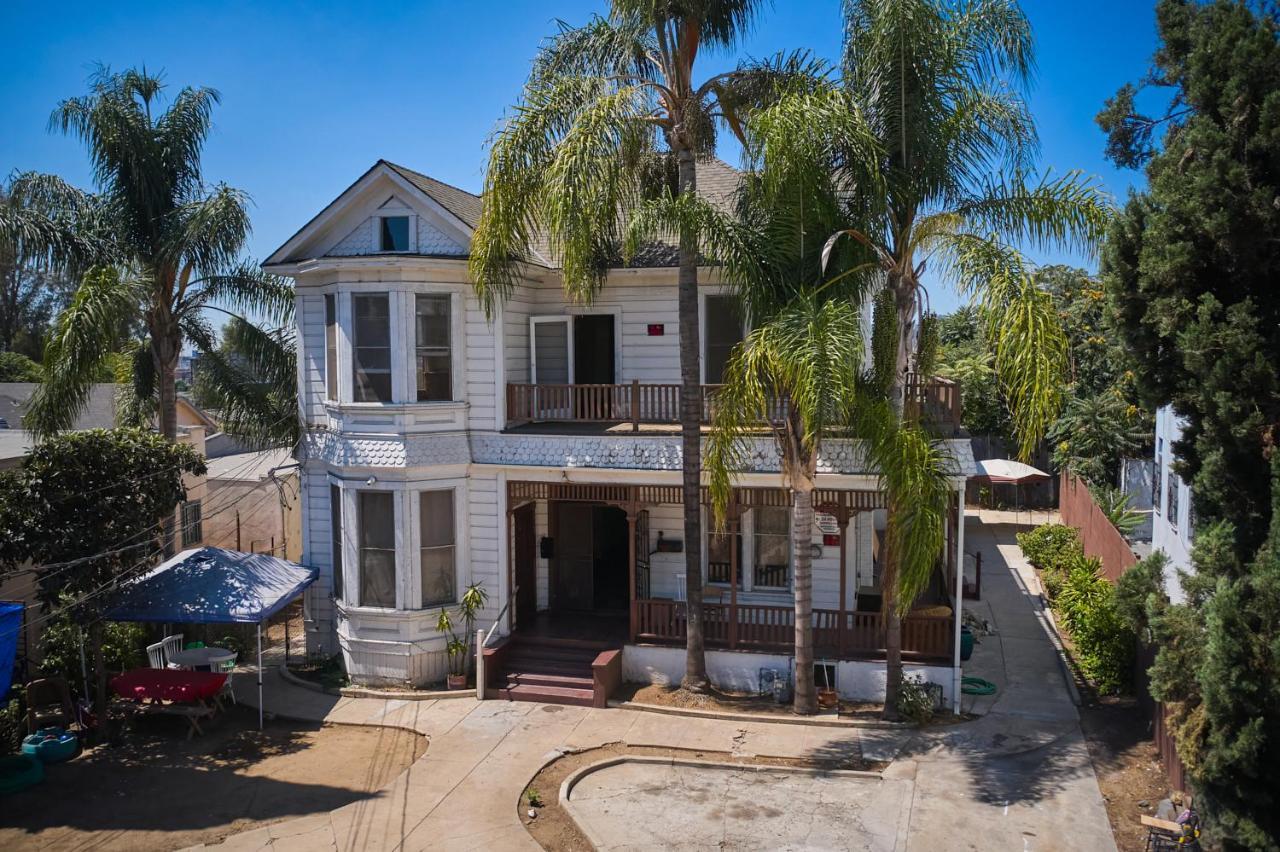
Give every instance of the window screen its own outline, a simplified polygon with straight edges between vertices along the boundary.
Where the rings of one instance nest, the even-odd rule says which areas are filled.
[[[330,502],[332,583],[333,597],[337,600],[344,600],[343,593],[343,567],[342,554],[343,546],[342,525],[341,492],[340,486],[330,483]]]
[[[743,319],[738,298],[730,296],[708,296],[705,301],[706,310],[704,352],[705,380],[706,384],[721,384],[724,380],[724,372],[733,348],[743,340]]]
[[[446,401],[452,399],[450,319],[451,297],[446,294],[436,295],[417,295],[416,300],[416,346],[417,400],[422,401]]]
[[[338,396],[337,384],[338,340],[338,329],[336,311],[336,296],[327,294],[324,298],[325,304],[326,339],[325,371],[326,381],[326,392],[328,400],[337,400]]]
[[[454,492],[450,490],[423,491],[420,495],[421,581],[422,607],[452,603],[456,598]]]
[[[380,243],[380,250],[390,252],[406,252],[410,250],[409,241],[409,220],[407,216],[390,216],[381,218]]]
[[[389,299],[387,294],[353,295],[354,321],[353,364],[354,400],[360,402],[388,402],[392,401]]]

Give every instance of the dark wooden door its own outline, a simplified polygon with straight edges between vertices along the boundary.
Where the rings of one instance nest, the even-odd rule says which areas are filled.
[[[552,606],[557,609],[590,610],[593,606],[593,579],[594,559],[593,506],[568,503],[552,504],[555,517],[554,547],[555,551],[555,565]]]
[[[612,314],[576,315],[573,322],[574,344],[574,383],[579,384],[615,384],[615,339],[614,318]]]
[[[520,507],[513,513],[514,531],[514,554],[516,597],[516,624],[520,627],[532,626],[536,618],[537,604],[536,541],[534,508],[532,504]]]

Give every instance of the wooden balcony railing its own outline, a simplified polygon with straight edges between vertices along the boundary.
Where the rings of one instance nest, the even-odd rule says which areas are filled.
[[[534,423],[571,422],[575,423],[612,422],[630,423],[634,431],[647,424],[679,425],[681,385],[677,384],[651,384],[634,381],[626,384],[533,384],[511,383],[507,385],[506,407],[508,427]],[[954,383],[939,379],[920,382],[913,375],[907,384],[907,410],[943,432],[952,433],[959,428],[961,405],[959,389]],[[714,395],[721,385],[700,385],[700,404],[703,423],[709,423],[713,417]],[[780,422],[787,414],[787,400],[780,398],[771,402],[766,417],[772,422]]]
[[[790,653],[794,643],[794,611],[792,607],[738,603],[736,624],[731,618],[731,604],[707,602],[704,606],[704,629],[706,645],[710,647]],[[819,656],[835,654],[840,658],[883,658],[885,651],[885,632],[880,612],[846,612],[843,631],[838,610],[815,609],[813,613],[815,649]],[[687,637],[686,603],[664,599],[635,600],[635,634],[638,642],[683,645]],[[908,616],[902,620],[902,651],[905,659],[949,662],[952,658],[952,618],[943,616]]]

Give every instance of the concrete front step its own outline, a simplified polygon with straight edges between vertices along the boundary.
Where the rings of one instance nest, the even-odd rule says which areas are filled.
[[[504,675],[504,680],[507,685],[533,685],[562,687],[592,690],[594,686],[594,678],[590,675],[554,673],[555,672],[516,670],[508,669]]]

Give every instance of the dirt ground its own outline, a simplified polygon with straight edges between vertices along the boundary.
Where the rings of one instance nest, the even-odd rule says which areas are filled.
[[[712,689],[706,693],[695,693],[673,686],[633,684],[624,684],[617,694],[617,699],[671,707],[729,712],[745,712],[769,714],[791,718],[795,717],[790,704],[780,705],[770,697],[751,694],[741,694]],[[838,714],[833,710],[820,710],[816,718],[826,717],[847,719],[880,719],[883,709],[883,704],[861,702],[841,701]]]
[[[290,818],[329,810],[376,794],[426,750],[425,738],[403,730],[269,720],[260,736],[256,712],[242,705],[209,723],[205,735],[185,740],[186,721],[172,717],[140,717],[122,745],[91,749],[68,763],[48,766],[44,782],[0,802],[0,849],[47,849],[172,850],[199,843],[213,843],[231,834]]]
[[[656,755],[666,757],[678,756],[686,759],[723,761],[755,765],[819,767],[826,769],[849,769],[879,772],[886,765],[857,759],[850,759],[839,762],[823,762],[754,756],[744,757],[720,752],[637,746],[615,743],[567,755],[550,763],[531,780],[517,805],[519,816],[535,841],[545,849],[555,852],[590,852],[593,848],[572,820],[559,805],[560,784],[572,773],[595,762],[618,755]],[[536,817],[529,817],[530,809],[536,813]]]
[[[1098,698],[1082,692],[1083,705],[1080,709],[1081,723],[1118,848],[1122,852],[1142,852],[1145,848],[1146,830],[1140,826],[1139,819],[1142,814],[1153,816],[1160,801],[1170,795],[1167,779],[1149,730],[1149,717],[1133,699],[1109,697]]]

